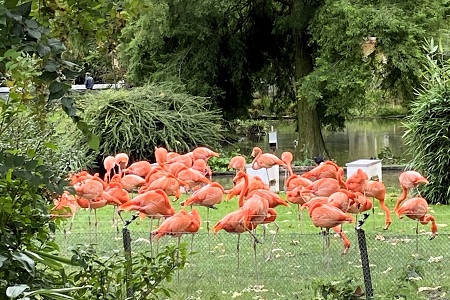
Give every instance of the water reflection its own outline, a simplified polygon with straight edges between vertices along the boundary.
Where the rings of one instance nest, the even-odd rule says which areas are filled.
[[[409,158],[405,153],[405,146],[402,137],[404,130],[401,119],[360,119],[347,122],[346,128],[340,132],[335,132],[323,131],[324,138],[330,155],[338,164],[343,166],[348,162],[363,158],[378,157],[385,147],[391,150],[393,155],[408,160]],[[284,151],[291,151],[295,153],[294,149],[293,142],[297,137],[295,130],[295,122],[291,121],[271,121],[270,124],[278,134],[278,148],[275,153],[279,155]],[[268,138],[268,134],[264,136],[248,137],[244,137],[235,145],[228,147],[228,151],[238,146],[241,153],[249,156],[254,146],[260,147],[266,152],[270,151]]]

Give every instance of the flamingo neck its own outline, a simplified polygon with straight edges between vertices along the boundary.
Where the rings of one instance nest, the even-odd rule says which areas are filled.
[[[261,155],[262,154],[262,150],[259,149],[255,151],[257,151],[257,154],[252,163],[252,167],[254,167],[254,166],[257,162],[257,161]]]
[[[347,186],[346,182],[343,181],[343,169],[341,168],[339,168],[337,174],[337,179],[339,183],[340,186],[345,189],[348,190],[348,186]]]
[[[248,175],[245,174],[243,177],[244,181],[244,185],[241,191],[238,202],[239,207],[242,207],[244,204],[244,198],[248,190],[248,183],[249,185]]]
[[[292,168],[292,164],[290,162],[288,165],[287,163],[287,167],[289,175],[290,176],[292,176],[294,173]]]
[[[394,212],[396,212],[399,208],[402,202],[407,198],[408,190],[406,187],[402,187],[402,192],[401,196],[398,199],[396,204],[394,208]]]

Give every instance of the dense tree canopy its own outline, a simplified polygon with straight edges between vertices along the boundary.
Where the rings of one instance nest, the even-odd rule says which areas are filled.
[[[446,26],[447,1],[353,0],[306,1],[268,0],[237,1],[233,0],[188,2],[172,0],[153,1],[153,7],[125,29],[124,42],[121,49],[123,63],[128,66],[128,78],[137,84],[152,80],[170,79],[184,82],[195,95],[210,96],[229,118],[244,114],[252,99],[252,94],[258,87],[272,85],[276,91],[274,108],[290,101],[298,101],[299,141],[305,155],[323,154],[325,150],[320,130],[323,126],[342,127],[351,109],[363,107],[372,93],[386,97],[400,97],[406,101],[411,99],[413,87],[418,85],[420,73],[421,45],[425,37],[438,34]]]

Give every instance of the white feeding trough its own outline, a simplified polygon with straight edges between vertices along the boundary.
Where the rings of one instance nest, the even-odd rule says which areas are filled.
[[[346,163],[347,171],[347,178],[349,178],[352,174],[357,172],[358,169],[362,169],[362,171],[366,173],[370,179],[374,177],[377,177],[380,182],[382,181],[382,161],[378,159],[361,159],[348,163]]]

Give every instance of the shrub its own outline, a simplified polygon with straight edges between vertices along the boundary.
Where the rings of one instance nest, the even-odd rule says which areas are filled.
[[[70,263],[70,260],[65,260],[52,254],[58,251],[58,246],[51,240],[51,233],[56,227],[55,223],[50,219],[47,207],[53,193],[61,193],[68,182],[63,181],[37,159],[31,159],[23,156],[0,152],[0,228],[1,232],[0,255],[0,291],[1,299],[5,299],[5,295],[18,295],[28,289],[35,290],[59,287],[64,287],[67,279],[64,268],[61,262]]]
[[[221,122],[220,111],[213,108],[207,98],[192,96],[184,92],[183,87],[172,84],[166,83],[156,85],[152,84],[129,90],[110,90],[86,94],[81,101],[85,103],[85,118],[90,121],[93,132],[99,136],[101,141],[98,154],[101,162],[102,157],[120,152],[128,153],[131,161],[152,158],[155,146],[162,146],[172,151],[187,152],[199,145],[215,148],[221,139]],[[85,142],[80,135],[81,144]]]
[[[163,283],[171,281],[175,272],[184,268],[187,256],[186,244],[180,244],[180,247],[172,246],[167,246],[154,257],[142,252],[137,253],[133,252],[133,259],[128,263],[122,252],[117,252],[111,255],[103,256],[96,252],[92,246],[85,247],[78,245],[72,249],[73,255],[72,260],[77,262],[81,267],[72,273],[70,277],[74,280],[73,285],[80,286],[91,285],[92,289],[76,291],[75,299],[82,300],[95,299],[112,300],[131,299],[127,297],[127,286],[125,282],[128,277],[128,288],[130,288],[133,295],[133,299],[160,299],[160,296],[170,297],[172,291],[163,287]],[[128,269],[132,271],[132,274],[127,274],[127,268],[128,264],[132,265]]]
[[[248,135],[265,135],[268,130],[269,126],[267,121],[265,120],[243,120],[237,119],[231,123],[231,127],[235,130],[237,135],[241,136]]]
[[[20,155],[39,158],[45,163],[48,169],[64,178],[70,170],[75,170],[86,169],[88,165],[92,165],[94,158],[85,154],[89,148],[88,144],[82,145],[75,145],[78,141],[78,135],[82,134],[70,118],[64,113],[58,110],[50,111],[45,115],[33,115],[29,108],[24,108],[24,111],[17,113],[12,121],[1,134],[0,148],[14,153]]]
[[[437,53],[437,47],[431,45],[430,52],[427,56],[427,64],[423,87],[417,91],[417,99],[412,103],[411,112],[404,124],[407,129],[404,135],[406,145],[408,146],[412,156],[409,167],[418,171],[428,178],[430,184],[423,187],[425,198],[432,203],[440,203],[447,204],[450,197],[450,178],[449,174],[450,166],[450,72],[450,60],[444,60],[441,54]]]

